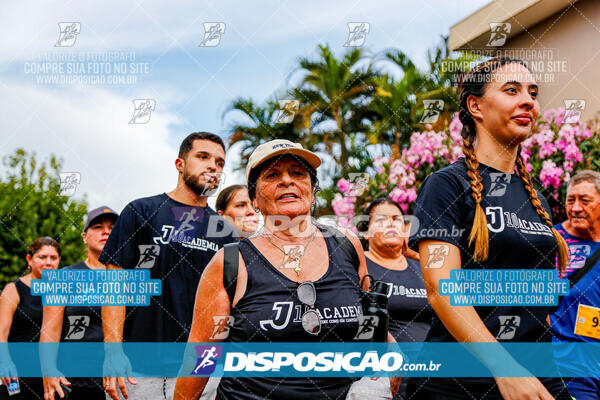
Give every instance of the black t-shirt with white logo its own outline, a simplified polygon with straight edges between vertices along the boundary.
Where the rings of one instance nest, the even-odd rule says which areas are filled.
[[[164,193],[159,195],[135,200],[127,205],[118,218],[100,257],[100,262],[130,269],[138,268],[148,269],[152,279],[160,279],[162,283],[162,295],[152,296],[150,306],[127,307],[123,340],[129,342],[187,342],[192,320],[196,291],[202,272],[215,253],[225,244],[236,241],[235,229],[209,207],[193,207],[174,200]]]
[[[483,180],[482,200],[481,205],[486,215],[489,233],[489,258],[482,262],[474,262],[473,257],[473,248],[468,241],[474,217],[475,207],[465,161],[462,157],[451,165],[430,175],[421,185],[415,207],[415,216],[419,222],[417,231],[411,240],[411,245],[416,246],[420,239],[438,240],[450,243],[460,248],[462,269],[554,269],[557,245],[550,229],[537,213],[520,177],[516,174],[505,173],[480,163],[478,170]],[[501,307],[475,306],[476,311],[490,332],[500,342],[551,342],[551,334],[546,319],[551,306],[505,306]],[[432,388],[442,388],[450,393],[465,394],[467,389],[470,393],[482,393],[476,398],[495,398],[500,395],[493,379],[462,379],[429,379],[425,386]],[[455,342],[453,336],[448,332],[436,314],[426,340],[432,342]],[[551,216],[549,207],[544,197],[538,193],[542,205]],[[547,386],[561,383],[556,379],[542,379]]]
[[[366,257],[368,274],[372,276],[375,281],[382,281],[388,284],[388,295],[389,329],[397,342],[421,342],[425,340],[430,325],[433,312],[427,300],[427,295],[419,261],[407,258],[408,265],[405,270],[391,270],[377,263]]]

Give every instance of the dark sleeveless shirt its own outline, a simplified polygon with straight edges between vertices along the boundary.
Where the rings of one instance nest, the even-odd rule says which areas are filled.
[[[88,307],[90,306],[65,306],[63,318],[63,323],[61,337],[61,341],[66,342],[103,342],[104,338],[103,333],[101,313],[103,307],[99,306]],[[83,262],[78,263],[62,269],[78,269],[89,270],[90,268]]]
[[[103,342],[104,339],[101,314],[102,310],[102,306],[65,306],[63,317],[62,331],[60,337],[61,342]],[[102,378],[67,377],[71,383],[71,388],[80,387],[99,392],[103,392],[102,383]],[[76,264],[65,267],[64,269],[76,269],[91,270],[83,261]],[[102,355],[98,354],[96,358],[102,360]]]
[[[19,303],[13,316],[13,320],[8,338],[8,342],[39,342],[42,323],[42,305],[41,296],[32,296],[30,289],[20,278],[14,281],[19,297]]]
[[[405,270],[393,270],[386,268],[366,257],[368,273],[376,280],[388,283],[388,310],[390,318],[389,331],[398,342],[424,342],[434,314],[427,300],[427,295],[419,261],[407,258],[408,265]]]
[[[247,238],[240,241],[240,251],[245,262],[248,278],[245,294],[231,311],[234,321],[227,340],[233,342],[352,342],[358,330],[358,314],[362,312],[360,304],[359,278],[351,257],[343,248],[339,246],[334,238],[325,237],[330,265],[324,275],[314,283],[316,290],[316,299],[315,308],[321,319],[321,332],[317,335],[311,335],[303,329],[300,318],[307,307],[298,300],[296,293],[298,283],[289,279],[273,266]],[[222,378],[217,393],[218,400],[281,399],[343,399],[354,379],[350,378],[285,378]]]

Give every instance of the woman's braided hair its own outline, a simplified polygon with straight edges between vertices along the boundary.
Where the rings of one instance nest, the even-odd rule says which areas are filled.
[[[506,64],[517,63],[527,67],[525,61],[504,57],[497,57],[484,62],[473,68],[462,80],[460,97],[459,118],[463,126],[461,134],[463,139],[463,149],[467,170],[467,174],[471,184],[472,196],[475,202],[476,206],[473,224],[469,238],[469,245],[474,244],[474,253],[473,257],[475,261],[483,261],[487,259],[489,254],[489,235],[486,216],[481,205],[483,187],[482,178],[478,171],[479,162],[476,157],[473,144],[476,137],[476,128],[475,121],[468,108],[467,101],[470,96],[482,97],[494,71]],[[551,230],[558,245],[559,260],[559,269],[564,272],[569,258],[567,245],[563,237],[553,228],[550,217],[542,205],[534,188],[532,179],[521,156],[519,147],[516,163],[517,170],[529,195],[531,202],[538,214]]]

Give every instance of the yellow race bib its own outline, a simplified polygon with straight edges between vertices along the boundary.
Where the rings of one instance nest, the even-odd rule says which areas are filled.
[[[579,304],[577,313],[574,334],[584,336],[600,340],[600,308]]]

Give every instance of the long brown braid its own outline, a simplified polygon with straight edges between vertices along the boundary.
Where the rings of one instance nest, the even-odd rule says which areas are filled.
[[[465,75],[461,83],[459,118],[463,126],[461,134],[463,138],[463,151],[467,168],[467,172],[471,185],[472,196],[476,205],[473,223],[469,238],[469,245],[474,245],[473,260],[480,262],[486,260],[489,255],[489,234],[486,216],[481,205],[483,187],[482,178],[478,171],[479,162],[476,157],[473,144],[476,137],[476,128],[475,121],[468,108],[467,100],[472,95],[480,98],[484,95],[486,84],[490,81],[492,73],[497,69],[506,64],[517,63],[527,67],[524,61],[505,57],[497,57],[482,63],[472,69],[469,73]],[[534,189],[532,180],[523,161],[519,155],[516,162],[519,173],[522,178],[532,204],[543,221],[550,227],[558,245],[559,259],[559,267],[561,271],[565,270],[568,260],[568,247],[561,235],[553,228],[549,215],[543,207]]]
[[[536,211],[541,218],[551,230],[554,237],[558,245],[558,256],[559,270],[563,273],[569,260],[569,256],[568,245],[562,236],[554,229],[549,215],[542,205],[536,191],[535,191],[532,179],[520,154],[520,145],[517,158],[516,163],[519,174],[523,181],[525,188],[529,194],[530,200]]]
[[[488,258],[489,248],[488,242],[489,238],[489,233],[487,227],[487,219],[481,205],[483,187],[482,178],[478,171],[479,163],[475,155],[473,145],[470,140],[463,138],[463,151],[467,168],[467,174],[471,182],[472,196],[476,205],[473,225],[469,237],[469,246],[475,241],[474,258],[477,261],[482,261]]]

